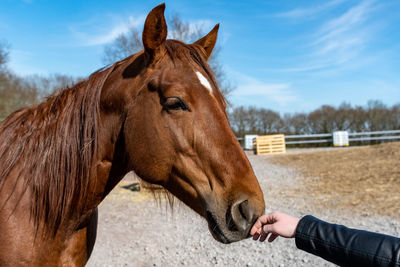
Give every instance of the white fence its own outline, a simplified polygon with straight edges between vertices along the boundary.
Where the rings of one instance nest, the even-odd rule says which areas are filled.
[[[333,142],[332,136],[334,135],[332,134],[311,134],[307,135],[287,135],[285,136],[285,140],[286,144],[301,144],[320,143],[328,143]],[[302,140],[288,141],[288,139],[305,139],[307,140]],[[327,138],[325,139],[314,139],[316,138]],[[307,139],[312,139],[310,140]]]
[[[351,142],[360,142],[381,141],[400,140],[400,130],[389,130],[385,131],[359,132],[348,132],[348,140],[351,146]],[[295,135],[285,135],[285,141],[286,145],[305,144],[330,143],[334,143],[333,133],[329,133],[325,134],[317,134]],[[252,149],[252,140],[258,135],[248,135],[247,141],[243,149]],[[245,138],[238,138],[239,142],[245,140]]]
[[[362,142],[367,141],[390,140],[400,140],[400,130],[390,130],[386,131],[380,131],[353,133],[349,132],[348,134],[349,138],[349,142]],[[294,144],[300,144],[323,143],[333,143],[333,133],[327,134],[320,134],[298,135],[286,135],[285,140],[287,145]],[[300,139],[302,140],[295,140]]]

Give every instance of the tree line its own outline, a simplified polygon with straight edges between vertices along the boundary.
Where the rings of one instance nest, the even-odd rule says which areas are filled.
[[[81,79],[80,78],[59,74],[52,74],[47,76],[37,75],[32,75],[24,77],[17,75],[10,70],[7,65],[9,58],[9,46],[4,41],[0,45],[0,123],[12,112],[26,106],[32,105],[39,102],[47,95],[72,85]]]
[[[331,133],[338,130],[346,130],[352,132],[379,131],[384,130],[400,130],[400,103],[392,106],[388,106],[377,100],[371,100],[364,106],[353,106],[347,103],[343,103],[337,107],[328,105],[324,105],[308,113],[288,113],[281,115],[279,113],[269,109],[243,106],[233,107],[229,113],[229,118],[233,131],[237,137],[242,137],[247,134],[257,134],[261,135],[279,133],[300,135],[305,134]]]

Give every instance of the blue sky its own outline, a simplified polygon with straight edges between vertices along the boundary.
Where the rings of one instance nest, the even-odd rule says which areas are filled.
[[[231,98],[234,105],[249,105],[268,108],[281,112],[308,112],[324,104],[338,106],[343,101],[355,105],[365,105],[369,99],[379,99],[389,106],[400,102],[400,0],[377,1],[369,0],[351,1],[339,0],[317,1],[246,1],[208,0],[202,1],[166,0],[166,16],[176,11],[183,20],[211,29],[217,22],[221,24],[218,43],[221,47],[220,58],[228,79],[237,87]],[[133,25],[141,29],[146,16],[151,9],[162,2],[158,1],[112,0],[83,1],[71,0],[0,0],[0,40],[5,40],[11,45],[9,68],[19,75],[59,73],[77,76],[86,76],[101,67],[104,46],[121,33],[126,32],[128,25]]]

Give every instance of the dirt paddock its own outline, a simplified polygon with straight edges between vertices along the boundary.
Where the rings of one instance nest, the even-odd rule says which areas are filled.
[[[274,156],[256,156],[249,153],[248,156],[264,192],[267,207],[267,211],[278,210],[298,216],[311,214],[325,220],[357,228],[400,236],[399,208],[400,174],[400,141],[380,145],[338,149],[298,151],[293,150],[286,154]],[[172,211],[168,206],[167,201],[155,202],[151,193],[144,191],[138,192],[125,189],[137,181],[130,175],[117,186],[100,206],[98,236],[93,253],[87,266],[334,266],[328,262],[296,249],[293,239],[277,239],[273,244],[255,242],[249,239],[228,245],[218,243],[210,235],[205,221],[182,204],[176,203]]]
[[[271,163],[285,166],[294,167],[306,177],[301,185],[301,192],[312,197],[314,206],[320,209],[330,209],[334,207],[351,210],[353,212],[368,214],[369,213],[396,217],[400,220],[400,142],[395,142],[379,145],[360,147],[353,147],[337,150],[276,156],[271,159]]]

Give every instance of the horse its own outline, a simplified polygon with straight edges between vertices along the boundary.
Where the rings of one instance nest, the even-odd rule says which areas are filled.
[[[0,266],[83,266],[89,258],[95,242],[96,234],[98,205],[128,172],[133,171],[144,181],[161,187],[206,219],[210,233],[217,241],[228,244],[249,237],[249,229],[265,209],[263,194],[252,168],[230,127],[226,112],[226,102],[207,62],[216,43],[219,23],[206,35],[192,44],[167,39],[167,27],[164,15],[165,3],[151,10],[145,21],[142,38],[144,49],[136,54],[93,73],[86,80],[49,97],[40,104],[18,110],[6,118],[0,129]]]

